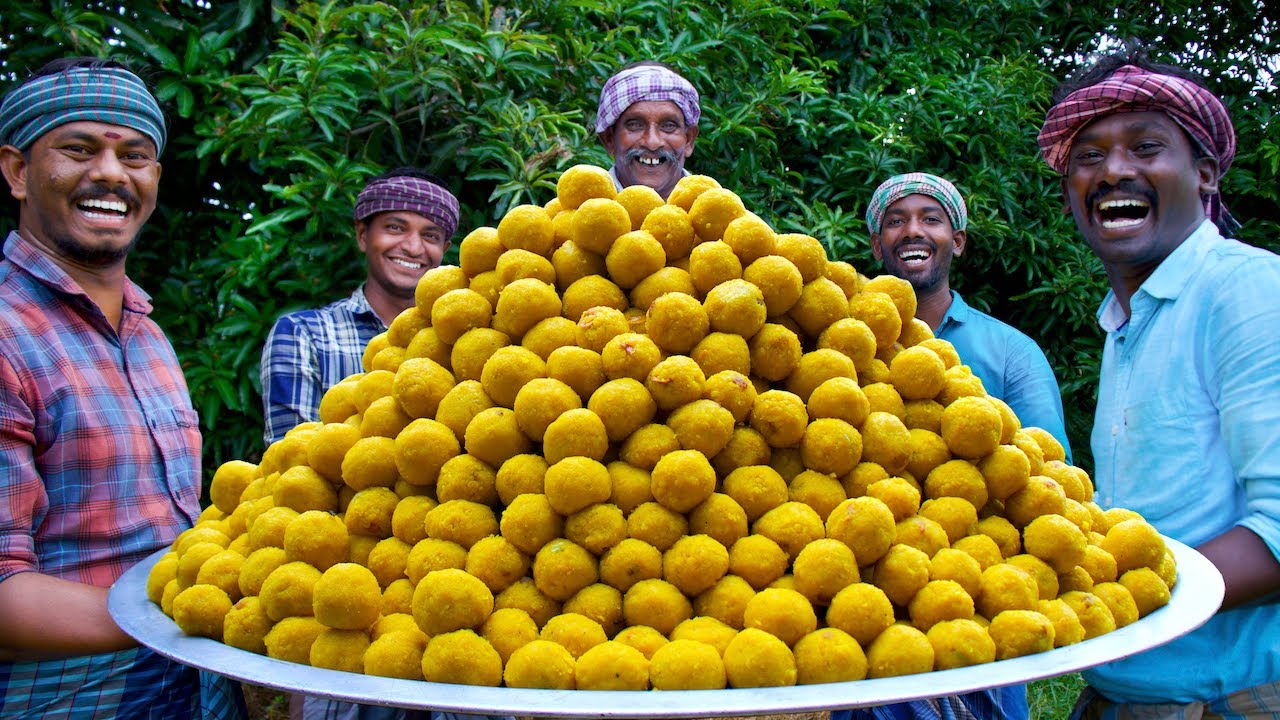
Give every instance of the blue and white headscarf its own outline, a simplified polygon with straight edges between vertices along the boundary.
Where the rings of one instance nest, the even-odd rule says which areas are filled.
[[[0,104],[0,145],[11,145],[25,152],[42,135],[64,124],[79,121],[97,121],[127,127],[146,135],[155,143],[157,155],[162,153],[166,139],[166,126],[159,104],[139,77],[123,68],[101,67],[74,67],[61,72],[35,78],[12,90]]]
[[[932,197],[941,203],[955,231],[964,231],[967,226],[967,211],[963,197],[955,186],[944,178],[927,173],[914,172],[898,175],[890,178],[880,185],[873,194],[866,213],[866,220],[872,234],[879,233],[884,215],[893,203],[906,196],[916,194]]]

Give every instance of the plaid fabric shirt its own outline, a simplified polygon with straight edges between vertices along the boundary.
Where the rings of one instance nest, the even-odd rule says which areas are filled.
[[[265,418],[264,441],[268,446],[300,423],[319,420],[318,410],[323,393],[349,375],[362,371],[362,353],[371,339],[388,329],[368,303],[361,286],[348,297],[321,308],[295,312],[279,318],[269,335],[264,347],[261,364],[261,382]]]
[[[0,491],[0,582],[17,573],[32,571],[94,586],[109,587],[123,570],[169,543],[199,515],[201,438],[182,374],[169,341],[149,318],[150,300],[136,285],[126,282],[120,331],[116,332],[80,287],[54,263],[15,232],[8,235],[0,268]],[[149,717],[183,717],[178,708],[192,706],[197,696],[196,672],[142,649],[42,662],[0,663],[0,717]]]

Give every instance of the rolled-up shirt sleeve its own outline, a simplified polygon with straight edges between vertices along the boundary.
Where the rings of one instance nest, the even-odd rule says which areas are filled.
[[[288,315],[277,320],[265,343],[261,363],[261,380],[265,417],[264,440],[267,446],[283,437],[288,431],[303,422],[318,420],[318,407],[324,389],[320,371],[316,359],[316,350],[306,329]]]
[[[20,380],[9,361],[0,356],[0,468],[4,468],[0,475],[0,582],[17,573],[38,570],[32,532],[49,506],[43,480],[36,471],[34,459],[35,446],[34,417]]]

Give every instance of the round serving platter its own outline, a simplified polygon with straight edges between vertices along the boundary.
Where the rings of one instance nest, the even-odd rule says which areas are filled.
[[[186,636],[146,595],[146,580],[151,567],[168,549],[159,551],[124,573],[109,591],[108,610],[121,629],[162,655],[191,666],[261,686],[367,704],[493,715],[624,718],[724,717],[796,713],[877,705],[1025,682],[1068,673],[1127,657],[1170,641],[1199,627],[1217,611],[1224,593],[1223,580],[1214,566],[1194,549],[1166,537],[1177,563],[1178,579],[1169,604],[1134,623],[1093,639],[1039,654],[971,667],[880,679],[786,687],[692,691],[561,691],[455,685],[378,677],[309,667],[243,651],[210,639]]]

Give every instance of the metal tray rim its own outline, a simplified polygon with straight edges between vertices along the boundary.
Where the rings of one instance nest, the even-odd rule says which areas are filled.
[[[161,549],[124,573],[109,591],[108,610],[119,626],[141,643],[178,662],[257,685],[365,704],[495,715],[634,718],[725,717],[808,712],[870,706],[1021,683],[1081,670],[1132,655],[1168,642],[1199,627],[1217,611],[1223,596],[1223,580],[1213,565],[1197,551],[1177,541],[1164,538],[1177,561],[1179,576],[1169,604],[1135,623],[1096,638],[1045,653],[976,666],[905,676],[803,686],[692,691],[565,691],[483,687],[384,678],[310,667],[246,652],[207,638],[188,637],[145,596],[147,573],[169,549]]]

